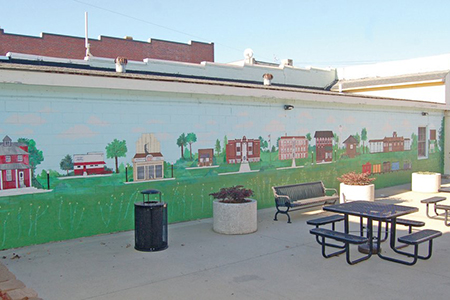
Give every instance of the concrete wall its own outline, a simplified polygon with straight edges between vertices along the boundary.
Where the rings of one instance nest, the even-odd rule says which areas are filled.
[[[141,191],[151,188],[161,190],[168,205],[169,223],[211,217],[212,203],[209,194],[216,191],[221,187],[242,184],[254,190],[259,208],[274,207],[271,186],[319,180],[323,180],[327,187],[338,187],[337,177],[349,171],[361,172],[363,165],[399,164],[400,170],[374,174],[376,188],[409,182],[412,171],[442,171],[441,143],[427,140],[427,157],[419,159],[417,149],[418,127],[426,127],[426,131],[441,129],[444,113],[443,109],[426,103],[363,97],[326,92],[225,83],[217,83],[171,78],[159,79],[131,74],[118,75],[114,73],[73,70],[46,71],[13,69],[3,66],[0,72],[0,132],[16,141],[20,138],[32,139],[44,157],[35,168],[36,179],[44,186],[29,194],[19,189],[16,195],[0,194],[0,222],[5,230],[0,230],[0,249],[124,230],[132,230],[134,221],[133,204],[142,200]],[[115,169],[115,157],[107,157],[108,147],[115,140],[126,143],[126,153],[118,158],[120,172],[104,176],[74,176],[59,167],[65,155],[93,152],[103,152],[109,169]],[[130,164],[137,151],[136,143],[144,134],[154,134],[159,143],[165,163],[163,180],[129,183],[133,170],[123,168]],[[335,135],[332,148],[332,159],[327,164],[317,160],[314,137],[310,142],[308,158],[278,161],[277,141],[280,136],[314,136],[317,131],[332,131]],[[241,139],[244,135],[248,139],[262,139],[261,162],[247,164],[245,168],[238,164],[227,164],[224,155],[226,140]],[[410,138],[412,142],[411,150],[373,154],[368,152],[368,142],[372,139],[381,139],[392,136],[395,131],[398,137]],[[200,169],[196,160],[198,149],[214,149],[214,167]],[[356,158],[349,158],[342,143],[351,135],[361,137]],[[183,145],[184,157],[181,156],[180,136],[195,133],[196,141]],[[287,111],[283,109],[285,104],[293,105],[295,109]],[[50,191],[46,192],[48,171],[50,176]],[[422,116],[424,109],[429,115]]]

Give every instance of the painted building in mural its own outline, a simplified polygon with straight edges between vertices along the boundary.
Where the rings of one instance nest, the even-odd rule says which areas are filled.
[[[198,165],[199,167],[203,167],[212,166],[213,164],[214,152],[215,151],[211,148],[207,149],[198,149]]]
[[[144,181],[160,179],[164,178],[164,157],[161,152],[161,148],[160,143],[157,139],[153,133],[143,133],[136,143],[136,153],[132,159],[133,167],[133,181]]]
[[[159,153],[137,153],[133,158],[133,172],[134,170],[133,177],[134,181],[142,181],[158,179],[162,179],[164,176],[164,158],[162,154],[158,152]]]
[[[111,173],[106,170],[106,163],[104,160],[104,153],[100,152],[89,152],[86,154],[74,154],[73,157],[74,175],[87,175],[102,174]]]
[[[369,140],[369,153],[382,153],[403,151],[407,151],[411,149],[411,141],[409,138],[399,137],[396,132],[393,132],[393,137],[386,137],[382,139],[377,139]]]
[[[9,136],[5,136],[2,143],[0,145],[0,190],[17,189],[32,186],[31,179],[32,181],[31,167],[29,161],[28,145],[17,142],[13,142]]]
[[[314,136],[315,140],[316,148],[316,163],[331,162],[333,159],[333,140],[334,136],[332,131],[316,131]]]
[[[353,158],[356,157],[357,153],[357,148],[358,142],[354,136],[352,135],[351,135],[342,143],[345,145],[346,153],[345,153],[349,158]],[[363,173],[367,173],[367,169],[366,171],[363,171]]]
[[[304,136],[282,136],[279,140],[278,146],[279,150],[279,160],[296,159],[308,158],[308,139]]]
[[[226,155],[227,163],[234,164],[244,162],[256,162],[260,161],[260,139],[248,139],[244,136],[242,139],[228,140],[226,147]]]

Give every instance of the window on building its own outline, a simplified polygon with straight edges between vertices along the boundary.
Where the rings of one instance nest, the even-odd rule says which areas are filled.
[[[434,129],[432,130],[430,130],[430,140],[432,140],[432,141],[436,140],[436,130]]]
[[[145,171],[143,166],[139,166],[138,168],[137,166],[137,179],[143,180],[144,178],[145,180],[144,173]]]
[[[154,179],[155,177],[155,173],[154,166],[148,166],[147,169],[147,173],[148,177],[146,178],[150,179]]]
[[[6,170],[6,181],[12,181],[12,170]]]
[[[11,156],[7,155],[6,157],[5,155],[5,161],[7,162],[11,162]]]
[[[418,130],[418,157],[421,158],[425,158],[427,157],[426,148],[427,150],[426,143],[427,145],[426,134],[426,127],[419,127]]]
[[[24,161],[23,160],[23,155],[18,155],[17,157],[17,161],[20,162]]]
[[[162,167],[162,165],[157,165],[155,169],[155,172],[156,178],[163,178]]]

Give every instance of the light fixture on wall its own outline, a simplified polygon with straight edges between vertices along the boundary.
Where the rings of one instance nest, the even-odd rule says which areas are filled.
[[[427,116],[428,114],[428,112],[422,112],[421,115],[423,116]]]
[[[284,105],[284,110],[293,110],[294,108],[294,106],[292,105]]]

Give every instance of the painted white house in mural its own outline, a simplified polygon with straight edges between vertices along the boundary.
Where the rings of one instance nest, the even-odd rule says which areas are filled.
[[[164,178],[164,157],[160,151],[160,142],[158,141],[153,133],[143,133],[139,139],[136,143],[136,153],[132,159],[133,165],[133,181],[144,181],[151,180],[160,179]]]
[[[74,175],[82,175],[84,176],[89,175],[100,174],[113,173],[106,170],[106,163],[104,160],[104,153],[100,152],[89,152],[86,154],[74,154],[73,157]]]
[[[27,145],[23,143],[13,142],[9,136],[5,136],[2,143],[0,145],[0,190],[25,188],[25,187],[32,187],[31,179],[32,181],[31,167],[29,161],[29,154]]]

